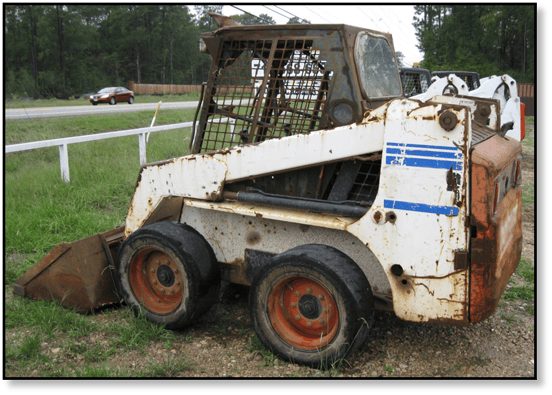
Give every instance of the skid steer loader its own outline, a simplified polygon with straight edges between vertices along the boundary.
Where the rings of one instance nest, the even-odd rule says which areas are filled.
[[[55,301],[83,311],[123,300],[150,320],[175,330],[191,324],[217,302],[221,280],[250,286],[250,312],[256,334],[265,346],[284,359],[311,366],[326,367],[355,351],[368,335],[375,309],[388,309],[406,321],[465,326],[488,318],[493,312],[521,257],[521,142],[500,134],[500,103],[497,99],[442,94],[425,101],[404,98],[391,35],[344,25],[291,25],[243,26],[215,14],[220,29],[201,36],[200,51],[212,56],[209,78],[204,86],[189,155],[142,166],[124,227],[73,243],[60,244],[15,284],[16,294]]]

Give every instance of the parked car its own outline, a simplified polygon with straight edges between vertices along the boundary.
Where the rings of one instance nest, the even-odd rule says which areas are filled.
[[[114,105],[118,102],[127,102],[132,105],[134,101],[134,92],[127,89],[123,87],[106,87],[97,92],[97,93],[90,96],[90,101],[93,105],[97,105],[99,103],[108,103]]]

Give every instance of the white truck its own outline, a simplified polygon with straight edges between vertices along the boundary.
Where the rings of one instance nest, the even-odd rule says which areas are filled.
[[[56,299],[68,307],[86,310],[120,300],[119,292],[130,307],[170,329],[192,324],[218,300],[221,281],[250,285],[250,312],[256,333],[265,346],[284,359],[323,368],[353,352],[368,336],[375,308],[391,310],[402,320],[449,325],[468,325],[485,319],[494,312],[502,293],[521,256],[521,142],[500,134],[501,117],[499,100],[474,96],[438,95],[424,101],[403,97],[392,38],[389,34],[343,25],[292,25],[242,26],[216,15],[220,29],[202,35],[200,48],[213,59],[188,155],[142,166],[124,227],[73,243],[62,243],[17,282],[15,293],[33,298]]]

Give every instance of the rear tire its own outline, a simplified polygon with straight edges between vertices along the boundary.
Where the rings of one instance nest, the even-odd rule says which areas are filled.
[[[254,281],[250,293],[250,304],[252,320],[258,337],[264,346],[283,359],[323,369],[330,368],[339,363],[358,348],[364,342],[372,324],[374,309],[373,297],[369,283],[364,274],[352,259],[340,251],[329,246],[317,245],[305,245],[290,250],[274,258],[271,267]]]
[[[111,97],[110,101],[110,105],[115,105],[117,102],[115,98],[113,97]]]
[[[147,319],[155,323],[165,325],[170,329],[177,329],[187,326],[206,312],[218,301],[220,286],[220,269],[213,250],[203,237],[191,227],[177,222],[161,222],[141,228],[130,235],[123,243],[118,255],[118,271],[123,298],[138,316],[141,311]]]
[[[131,96],[128,101],[129,104],[133,104],[134,100],[134,97]]]

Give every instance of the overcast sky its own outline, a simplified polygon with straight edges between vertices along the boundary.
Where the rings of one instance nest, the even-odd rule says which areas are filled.
[[[266,14],[270,16],[279,24],[284,24],[293,16],[309,20],[312,24],[345,24],[375,30],[392,34],[396,51],[403,52],[405,67],[411,67],[413,63],[423,61],[423,56],[416,47],[417,41],[412,23],[414,12],[414,7],[410,5],[358,5],[354,4],[336,5],[322,5],[316,4],[294,5],[281,4],[276,6],[270,5],[265,6],[259,5],[236,5],[240,9],[254,15]],[[223,14],[227,16],[243,13],[232,6],[225,6],[223,8]]]

